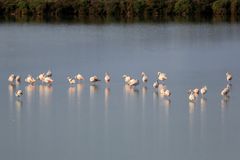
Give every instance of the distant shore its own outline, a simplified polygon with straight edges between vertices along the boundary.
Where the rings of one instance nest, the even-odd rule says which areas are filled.
[[[5,0],[0,2],[0,16],[13,16],[20,17],[24,16],[37,17],[72,17],[76,18],[89,17],[117,17],[129,19],[138,17],[139,18],[145,18],[167,17],[165,16],[174,17],[178,17],[176,16],[185,17],[239,17],[240,13],[240,0],[70,0]]]

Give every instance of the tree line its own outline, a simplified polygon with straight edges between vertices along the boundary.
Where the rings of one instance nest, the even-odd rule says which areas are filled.
[[[0,15],[4,16],[6,15],[21,16],[25,15],[30,16],[71,16],[78,17],[85,16],[104,17],[106,16],[130,18],[133,17],[147,17],[170,16],[236,16],[240,15],[240,0],[0,0]]]

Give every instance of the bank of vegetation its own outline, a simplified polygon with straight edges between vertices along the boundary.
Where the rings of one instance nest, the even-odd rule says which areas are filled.
[[[61,17],[65,16],[80,17],[107,17],[105,16],[130,18],[135,17],[147,17],[170,16],[232,16],[236,16],[240,15],[240,0],[0,0],[0,15],[5,16],[40,16]]]

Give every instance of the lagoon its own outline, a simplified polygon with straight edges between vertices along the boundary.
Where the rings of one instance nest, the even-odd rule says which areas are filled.
[[[155,159],[166,159],[173,160],[178,159],[213,160],[237,159],[240,155],[239,149],[240,145],[240,109],[239,105],[240,71],[239,61],[240,57],[240,23],[234,23],[146,23],[111,23],[107,24],[51,23],[4,23],[0,23],[0,103],[0,158],[7,160],[17,159],[21,160],[64,159],[136,160]],[[52,70],[55,82],[50,88],[39,83],[34,86],[27,86],[24,82],[16,88],[24,90],[24,96],[18,101],[14,96],[15,88],[8,85],[7,78],[10,73],[16,73],[24,77],[30,74],[35,76],[48,69]],[[112,82],[107,86],[102,82],[95,86],[91,86],[88,81],[69,87],[66,77],[80,72],[86,77],[96,74],[102,79],[106,71],[112,75]],[[172,96],[168,99],[162,97],[151,87],[158,71],[162,71],[168,73],[168,79],[165,83],[172,92]],[[124,86],[121,76],[126,73],[140,79],[141,71],[147,72],[150,81],[145,85],[141,84],[132,90]],[[188,102],[187,92],[189,88],[200,87],[204,85],[208,85],[208,92],[205,98],[198,97],[195,104]],[[228,70],[234,74],[232,88],[229,98],[225,99],[220,96],[220,91],[226,85],[225,74]]]

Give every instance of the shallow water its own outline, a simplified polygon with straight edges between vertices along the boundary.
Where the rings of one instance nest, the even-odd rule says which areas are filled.
[[[83,24],[31,24],[1,23],[0,28],[0,88],[1,92],[0,123],[0,154],[3,159],[8,160],[17,159],[21,160],[64,159],[79,159],[124,160],[166,159],[173,160],[178,159],[213,160],[237,159],[240,155],[239,149],[240,145],[240,108],[239,104],[240,74],[239,60],[240,56],[240,24],[231,24],[227,23],[213,24],[202,23],[198,24],[185,23],[125,24],[109,24],[105,25]],[[38,73],[52,69],[55,82],[50,88],[39,83],[34,86],[28,86],[24,83],[15,87],[9,86],[7,80],[8,75],[13,72],[24,77],[30,73],[37,77]],[[102,80],[106,71],[110,72],[112,79],[111,85],[106,85],[102,82],[92,87],[87,81],[80,84],[69,86],[65,77],[81,72],[86,78],[96,73]],[[172,92],[172,96],[168,99],[161,97],[159,93],[152,88],[152,84],[155,79],[157,70],[168,73],[168,79],[165,83]],[[145,85],[141,84],[133,90],[123,84],[121,77],[124,73],[140,78],[141,71],[145,71],[149,77],[149,82]],[[189,103],[187,97],[187,89],[204,86],[208,85],[208,92],[205,98],[198,97],[196,103]],[[230,97],[224,100],[220,95],[220,91],[226,85],[225,76],[226,71],[231,71],[234,76]],[[14,97],[15,88],[24,90],[24,96],[19,100]]]

